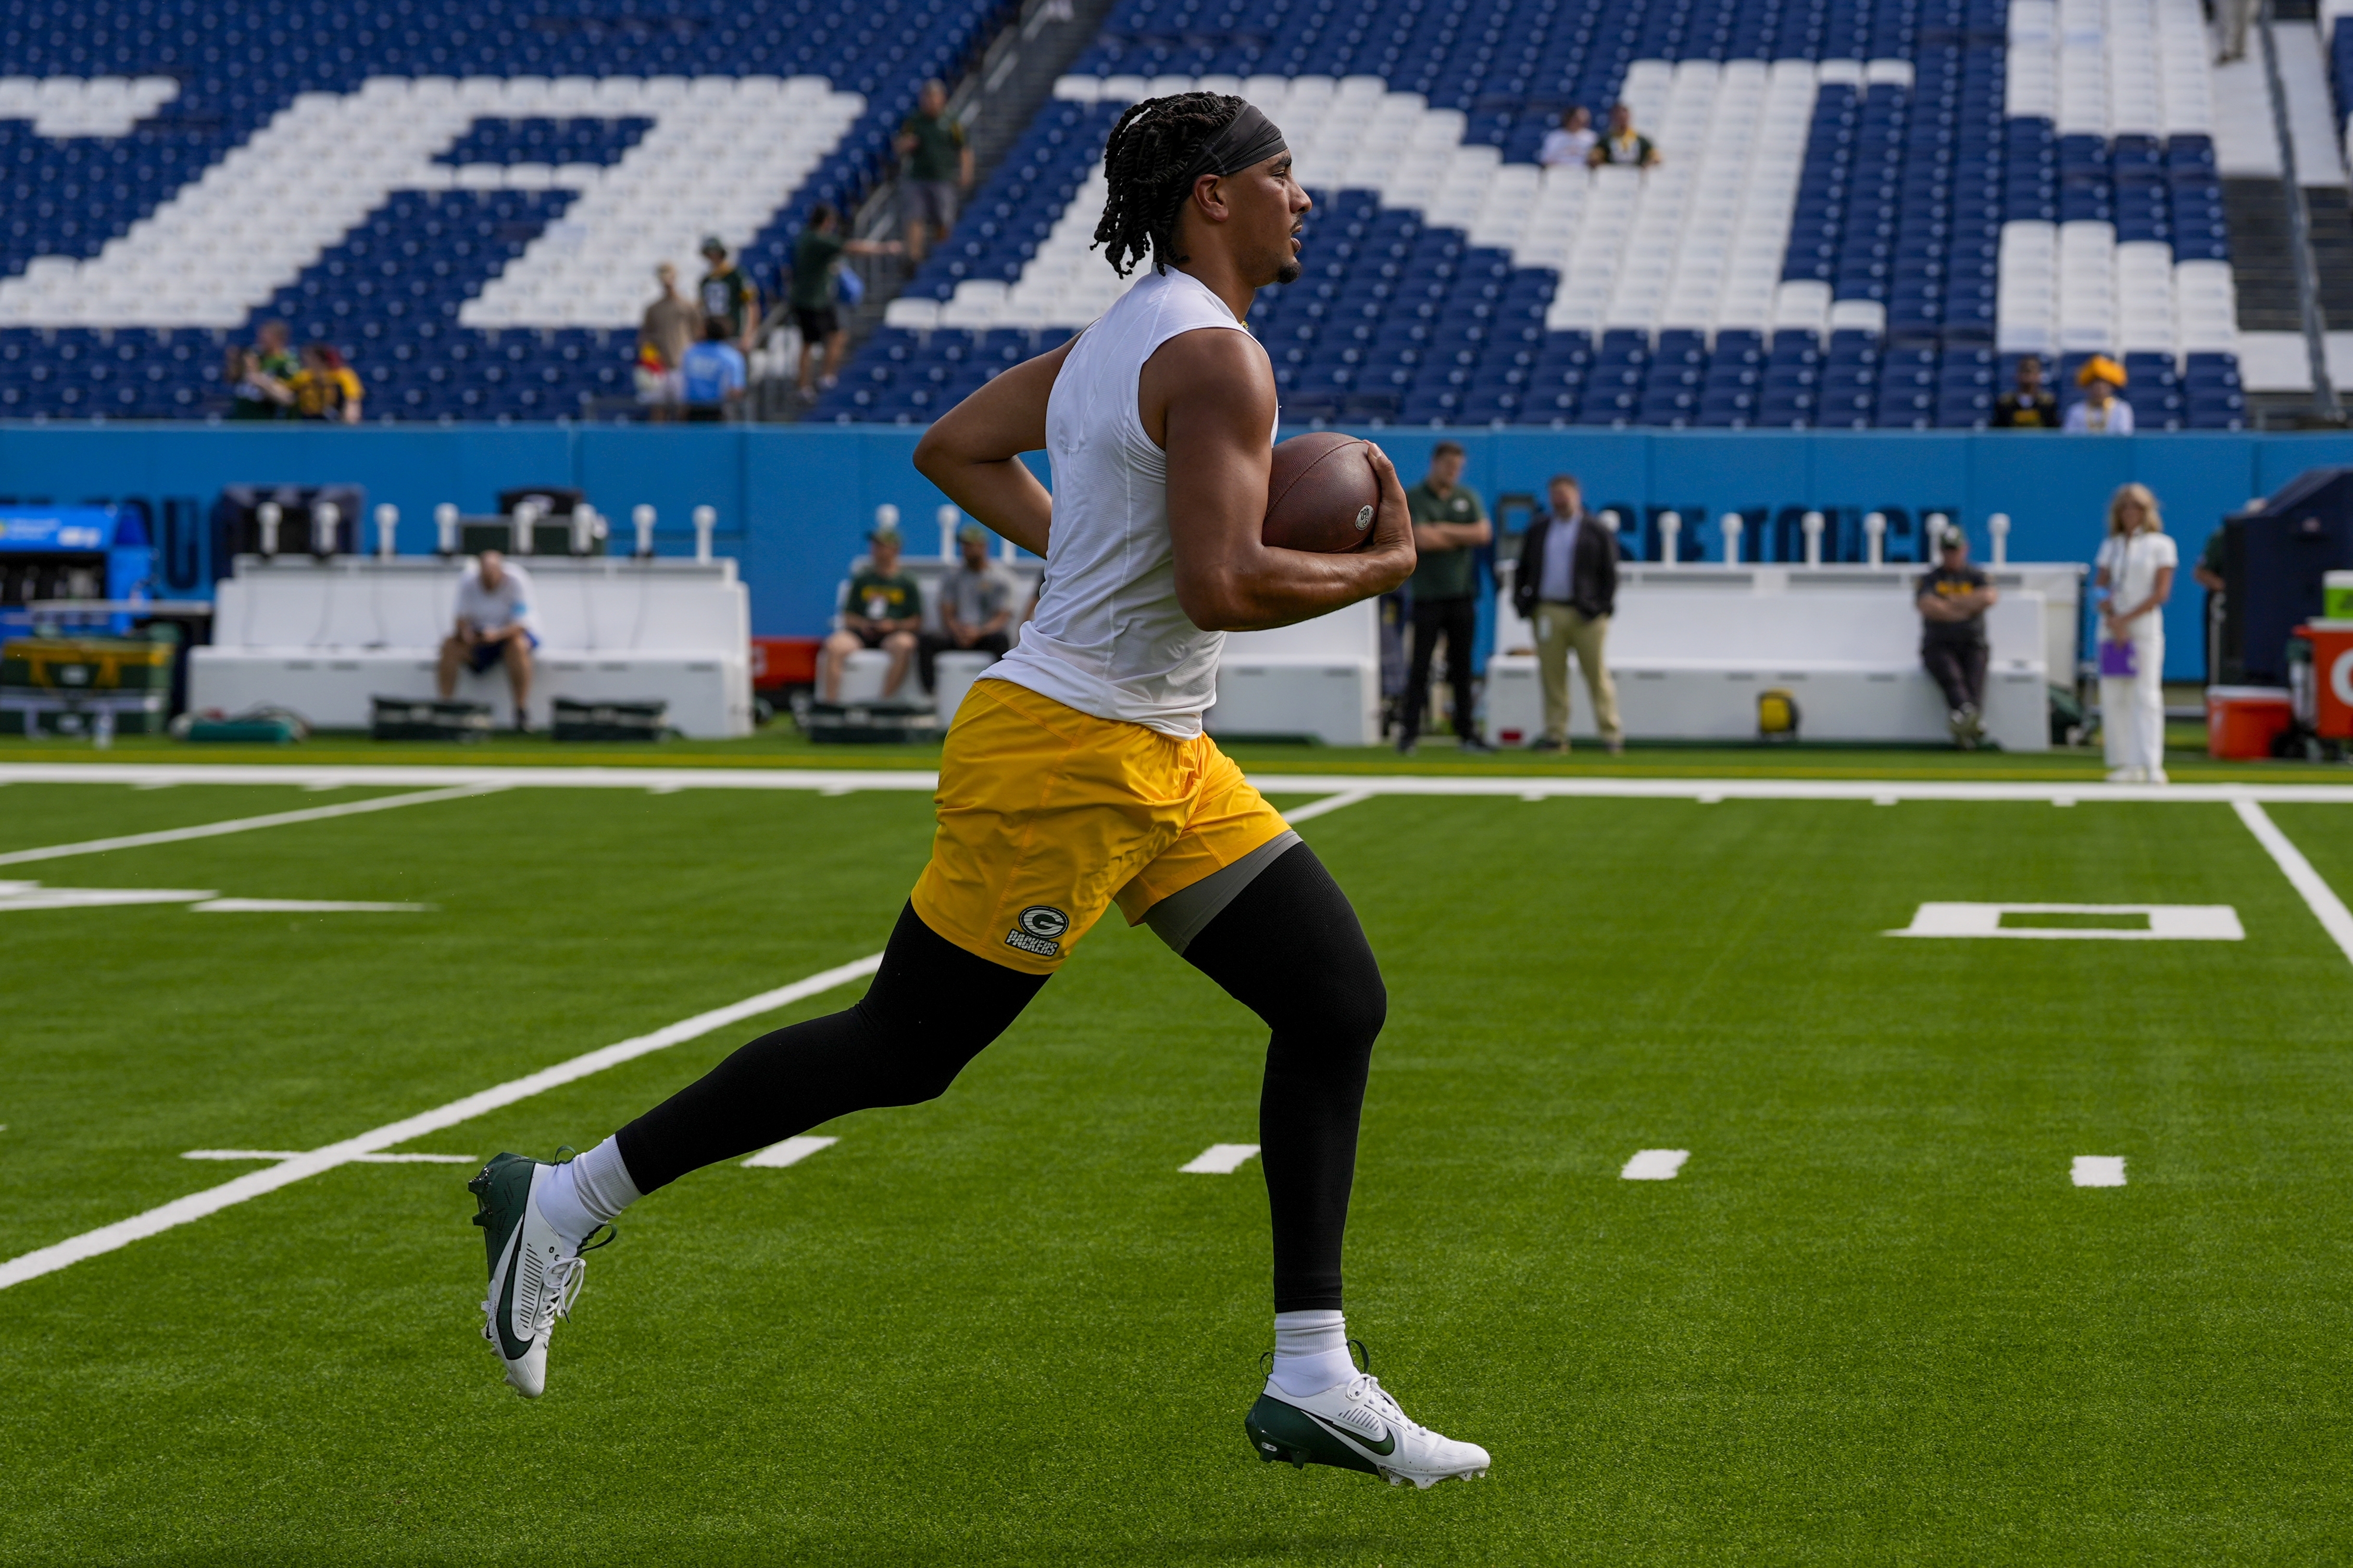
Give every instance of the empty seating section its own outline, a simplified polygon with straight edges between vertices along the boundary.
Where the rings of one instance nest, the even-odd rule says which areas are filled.
[[[2065,404],[2078,398],[2073,374],[2094,352],[2121,359],[2140,428],[2230,427],[2242,420],[2231,266],[2212,141],[2211,70],[2198,0],[1125,0],[818,414],[820,418],[923,421],[1020,348],[1085,326],[1124,287],[1089,244],[1103,202],[1100,148],[1117,113],[1140,98],[1197,88],[1248,95],[1283,125],[1314,199],[1301,281],[1264,291],[1251,311],[1293,419],[1572,426],[1966,427],[1985,424],[2024,353],[2044,357]],[[1573,103],[1602,112],[1622,99],[1663,155],[1653,171],[1537,167],[1544,134]]]
[[[926,77],[955,74],[1008,12],[1004,0],[681,0],[639,11],[566,0],[382,0],[320,9],[280,0],[0,0],[0,415],[195,416],[223,410],[222,347],[274,313],[343,350],[371,384],[370,416],[537,418],[581,412],[580,396],[628,391],[634,329],[658,259],[674,259],[691,283],[700,237],[717,233],[771,286],[811,205],[855,200],[890,170],[890,138]]]

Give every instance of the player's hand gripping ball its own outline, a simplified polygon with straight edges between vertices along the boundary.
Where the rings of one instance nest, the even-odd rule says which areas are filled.
[[[1370,460],[1374,446],[1358,437],[1325,431],[1306,433],[1278,444],[1273,449],[1268,506],[1261,537],[1268,546],[1320,553],[1341,553],[1359,550],[1372,539],[1381,497],[1378,479]]]

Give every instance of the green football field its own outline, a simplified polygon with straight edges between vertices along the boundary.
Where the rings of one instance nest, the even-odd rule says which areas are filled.
[[[2322,919],[2353,887],[2353,805],[2275,800],[2259,812],[2327,885],[2302,889],[2227,799],[2115,799],[2086,784],[2078,799],[1565,797],[1375,793],[1301,825],[1358,905],[1393,999],[1371,1079],[1348,1252],[1349,1325],[1411,1415],[1493,1452],[1491,1476],[1417,1494],[1353,1473],[1259,1464],[1240,1431],[1271,1338],[1261,1173],[1181,1173],[1210,1143],[1254,1142],[1261,1029],[1202,977],[1114,915],[944,1100],[825,1126],[837,1142],[787,1167],[707,1169],[633,1209],[554,1342],[546,1398],[519,1400],[479,1333],[484,1258],[464,1182],[490,1153],[587,1145],[762,1029],[848,1005],[859,980],[392,1144],[451,1161],[349,1160],[0,1289],[0,1563],[279,1564],[2322,1563],[2352,1558],[2353,965]],[[922,791],[708,788],[514,788],[192,838],[168,830],[401,795],[403,787],[12,783],[0,794],[0,1260],[22,1258],[321,1149],[872,954],[929,849]],[[1981,910],[1986,930],[2125,931],[2126,937],[1894,938],[1931,903],[2166,906],[2117,911]],[[406,911],[206,909],[197,899],[417,903]],[[46,859],[25,851],[152,831],[159,841]],[[168,902],[43,900],[58,889],[151,889]],[[2170,921],[2216,931],[2221,905],[2243,940],[2162,940]]]

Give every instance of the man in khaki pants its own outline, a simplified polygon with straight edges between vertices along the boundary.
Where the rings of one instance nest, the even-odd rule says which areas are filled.
[[[1514,584],[1514,609],[1535,626],[1545,706],[1546,732],[1530,748],[1541,752],[1567,752],[1571,709],[1567,658],[1574,648],[1594,704],[1598,729],[1609,753],[1622,752],[1623,742],[1614,683],[1607,666],[1605,646],[1618,578],[1619,550],[1612,531],[1582,511],[1580,489],[1575,478],[1561,474],[1549,482],[1549,510],[1533,520],[1525,533]]]

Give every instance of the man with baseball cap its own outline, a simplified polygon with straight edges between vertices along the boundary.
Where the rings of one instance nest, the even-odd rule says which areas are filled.
[[[897,695],[916,649],[923,611],[919,585],[901,566],[902,536],[894,527],[880,527],[869,534],[870,554],[867,563],[852,570],[840,616],[841,626],[824,640],[820,691],[824,702],[838,702],[842,668],[849,655],[862,648],[881,648],[892,656],[882,693],[886,700]]]
[[[1938,564],[1918,579],[1915,598],[1923,621],[1921,653],[1924,665],[1943,693],[1948,708],[1948,727],[1956,746],[1973,751],[1984,736],[1982,706],[1989,655],[1984,614],[2000,597],[1986,573],[1969,564],[1967,537],[1958,527],[1944,526],[1937,540]]]
[[[1018,609],[1018,590],[1009,571],[987,558],[987,531],[976,522],[966,521],[956,533],[959,559],[943,583],[939,604],[941,631],[923,635],[919,649],[919,677],[925,689],[937,689],[934,676],[936,657],[944,650],[981,651],[1000,658],[1010,650],[1013,619]]]
[[[698,288],[698,300],[706,319],[726,323],[726,340],[748,355],[754,348],[762,312],[758,288],[735,264],[723,242],[716,235],[704,237],[701,249],[708,268]]]

